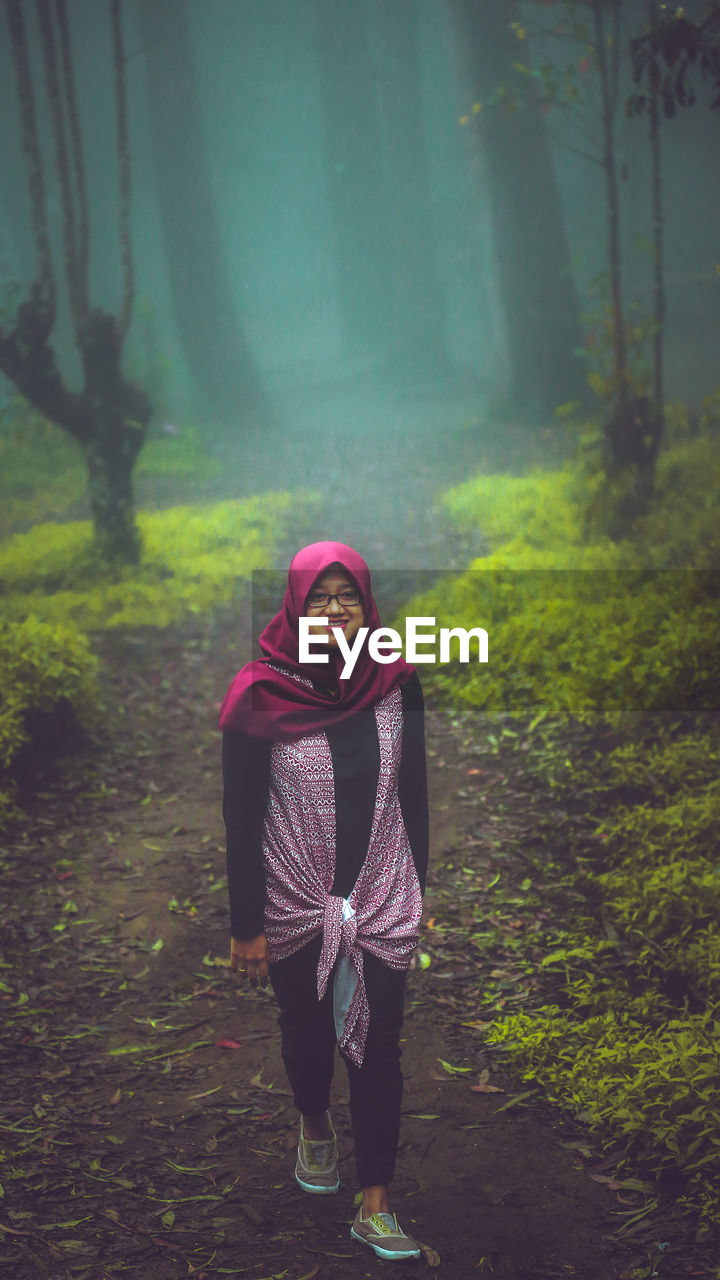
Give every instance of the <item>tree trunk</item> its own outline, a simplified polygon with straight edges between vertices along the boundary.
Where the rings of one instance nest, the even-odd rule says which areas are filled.
[[[124,70],[125,58],[119,0],[111,0],[118,159],[120,168],[120,214],[124,291],[121,320],[97,308],[90,311],[87,296],[89,222],[80,118],[77,106],[70,28],[65,0],[57,0],[54,15],[47,0],[37,0],[48,103],[52,123],[56,165],[63,206],[63,241],[68,297],[84,375],[83,391],[70,390],[61,376],[50,340],[56,317],[55,290],[45,199],[45,181],[24,17],[20,0],[6,0],[12,44],[38,269],[37,277],[25,301],[19,305],[12,330],[0,333],[0,369],[42,414],[73,436],[84,450],[97,549],[108,562],[134,563],[139,559],[140,541],[135,524],[131,478],[134,464],[143,443],[152,408],[144,392],[123,376],[121,367],[122,349],[134,297],[130,233],[130,171]],[[67,109],[68,134],[63,120]]]
[[[614,124],[618,100],[619,52],[622,15],[621,0],[593,0],[595,35],[601,91],[603,139],[603,166],[605,172],[611,305],[613,321],[615,412],[606,429],[610,458],[610,478],[624,477],[608,529],[613,537],[621,537],[627,534],[652,493],[655,461],[659,440],[657,411],[646,396],[638,395],[631,385],[627,359],[627,349],[622,292],[621,221]],[[607,13],[613,19],[610,41],[604,19]],[[656,218],[659,212],[655,202],[660,189],[653,191],[653,202]]]
[[[315,7],[329,179],[329,192],[335,239],[335,263],[345,340],[345,354],[349,359],[387,355],[388,336],[386,291],[394,269],[388,249],[388,194],[383,170],[382,151],[368,30],[368,9],[362,0],[315,0]]]
[[[101,557],[111,563],[137,563],[140,557],[141,543],[135,520],[132,481],[132,473],[138,450],[133,447],[132,437],[115,425],[98,427],[96,435],[83,445],[88,477],[88,493],[94,529],[96,547]]]
[[[228,423],[267,423],[271,416],[254,362],[247,348],[223,256],[221,238],[213,198],[185,0],[140,0],[136,8],[147,44],[144,53],[147,68],[148,124],[155,160],[154,167],[169,274],[177,322],[187,363],[196,383],[215,413]]]
[[[655,464],[664,428],[664,336],[665,314],[664,245],[662,162],[659,102],[659,93],[656,86],[651,88],[650,101],[650,142],[651,146],[654,264],[655,321],[657,326],[654,338],[654,357],[653,362],[655,427],[648,459],[649,485],[651,490],[654,484]],[[649,22],[652,27],[657,27],[659,17],[657,0],[649,0]]]
[[[617,103],[614,99],[603,12],[607,0],[593,0],[595,27],[595,40],[600,78],[602,110],[603,150],[603,167],[605,175],[610,287],[613,322],[614,376],[617,405],[615,417],[610,426],[609,438],[613,461],[620,466],[625,465],[624,453],[627,448],[630,430],[628,399],[628,378],[624,312],[622,298],[622,275],[619,195],[614,133],[614,122]],[[614,44],[610,51],[610,59],[618,58],[618,49]],[[613,6],[617,9],[618,0],[613,0]]]
[[[547,418],[561,402],[586,396],[584,372],[573,352],[580,344],[580,323],[560,196],[540,104],[530,104],[513,112],[498,104],[472,115],[487,176],[487,191],[481,194],[488,201],[499,281],[509,344],[513,409]],[[458,57],[475,99],[484,103],[513,75],[512,64],[518,55],[516,39],[508,30],[513,8],[504,2],[485,6],[474,0],[450,0],[455,23]]]
[[[419,79],[417,0],[381,0],[377,12],[379,19],[379,43],[381,54],[380,97],[388,174],[388,231],[392,268],[386,279],[384,308],[389,321],[392,356],[395,367],[414,377],[431,378],[450,374],[444,327],[444,299],[437,275],[435,238],[432,220]]]

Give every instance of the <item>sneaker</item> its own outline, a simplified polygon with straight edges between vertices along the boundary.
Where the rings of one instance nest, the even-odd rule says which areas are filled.
[[[360,1208],[351,1229],[351,1237],[370,1246],[379,1257],[386,1259],[399,1259],[418,1258],[421,1253],[419,1245],[403,1232],[394,1213],[376,1213],[367,1218],[362,1218],[362,1210]]]
[[[339,1189],[340,1183],[337,1166],[337,1148],[336,1135],[330,1122],[331,1138],[325,1141],[312,1141],[305,1138],[302,1117],[301,1117],[300,1132],[295,1173],[296,1180],[304,1191],[315,1194],[335,1194]]]

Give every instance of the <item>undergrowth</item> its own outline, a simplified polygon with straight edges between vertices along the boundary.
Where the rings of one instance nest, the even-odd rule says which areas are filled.
[[[87,476],[81,447],[67,432],[48,420],[17,395],[0,412],[0,539],[45,521],[67,519],[69,514],[82,513],[86,508]],[[135,481],[178,480],[186,478],[196,484],[200,480],[209,480],[222,473],[222,465],[207,449],[201,432],[192,422],[179,427],[166,423],[153,426],[139,457],[134,473]]]
[[[160,627],[233,601],[246,589],[252,570],[271,567],[274,547],[292,522],[302,518],[316,500],[313,494],[265,493],[248,500],[141,513],[138,520],[143,542],[143,557],[140,566],[113,571],[95,557],[90,522],[43,523],[0,544],[0,596],[4,621],[0,637],[0,767],[5,775],[0,802],[0,819],[11,811],[14,792],[12,772],[20,751],[28,744],[38,745],[56,718],[71,715],[79,725],[86,723],[92,710],[94,660],[87,634],[110,628]]]
[[[720,829],[720,666],[718,584],[720,561],[720,438],[712,432],[671,444],[659,463],[656,499],[631,540],[615,544],[587,530],[578,475],[570,466],[556,473],[473,478],[445,495],[445,509],[463,533],[473,524],[490,539],[491,554],[474,561],[469,571],[410,602],[407,613],[434,616],[440,626],[485,627],[489,640],[489,665],[452,663],[424,670],[425,679],[455,708],[480,707],[522,728],[523,748],[517,746],[516,768],[553,800],[547,817],[540,806],[529,838],[520,842],[523,868],[543,888],[551,907],[546,926],[528,930],[517,948],[536,968],[540,992],[518,1012],[494,1012],[484,1038],[505,1053],[513,1070],[588,1123],[625,1166],[653,1177],[708,1224],[720,1226],[720,893],[716,838]]]

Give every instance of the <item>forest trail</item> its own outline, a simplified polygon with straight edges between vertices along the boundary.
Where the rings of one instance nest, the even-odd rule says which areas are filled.
[[[179,1276],[367,1277],[383,1265],[349,1238],[354,1182],[345,1072],[338,1059],[333,1101],[343,1180],[338,1197],[304,1196],[292,1178],[298,1125],[281,1064],[272,995],[248,991],[227,968],[228,936],[216,715],[226,682],[248,647],[246,634],[237,648],[237,622],[228,616],[181,629],[108,639],[105,657],[114,677],[106,698],[114,750],[100,759],[93,784],[40,802],[35,826],[19,837],[8,864],[17,908],[4,923],[11,951],[28,953],[22,970],[5,971],[8,1048],[2,1118],[8,1154],[0,1209],[2,1276],[14,1280],[92,1280],[126,1273],[139,1280],[175,1280]],[[418,1273],[457,1277],[608,1279],[622,1274],[616,1197],[583,1173],[578,1152],[501,1078],[473,1028],[461,1027],[469,992],[482,990],[482,967],[452,953],[451,942],[427,970],[410,972],[404,1037],[404,1119],[393,1203],[402,1221],[428,1249]],[[482,877],[481,841],[468,837],[467,774],[476,755],[476,742],[431,708],[427,717],[434,837],[426,919],[440,913],[455,881],[445,864],[453,850]]]
[[[345,1072],[338,1059],[332,1107],[340,1147],[342,1187],[337,1197],[306,1197],[292,1178],[298,1123],[283,1073],[272,995],[248,990],[230,971],[217,712],[229,680],[252,650],[248,607],[166,629],[98,637],[105,675],[105,712],[91,781],[81,772],[33,800],[33,817],[18,828],[3,863],[10,907],[0,921],[10,966],[1,972],[3,1097],[0,1115],[7,1158],[0,1169],[1,1280],[102,1280],[125,1273],[138,1280],[241,1275],[253,1280],[373,1277],[384,1264],[349,1238],[355,1190]],[[486,895],[496,847],[513,873],[513,811],[501,802],[484,758],[480,719],[453,721],[430,704],[427,719],[433,841],[422,945],[433,962],[410,973],[403,1050],[405,1085],[401,1146],[392,1202],[403,1224],[427,1247],[416,1273],[462,1280],[489,1274],[501,1280],[616,1280],[648,1257],[628,1250],[616,1232],[630,1203],[587,1175],[606,1169],[584,1139],[501,1076],[497,1056],[483,1048],[477,1013],[505,933],[487,955],[468,949],[453,921],[494,917]],[[375,487],[369,496],[345,449],[334,473],[318,448],[327,501],[302,540],[334,536],[356,543],[372,565],[447,569],[466,562],[473,549],[450,542],[433,509],[443,442],[438,440],[406,488],[407,460],[398,454],[382,473],[375,452],[364,457]],[[508,1000],[524,999],[508,961]],[[355,439],[358,467],[367,449]],[[295,547],[278,549],[281,564]]]

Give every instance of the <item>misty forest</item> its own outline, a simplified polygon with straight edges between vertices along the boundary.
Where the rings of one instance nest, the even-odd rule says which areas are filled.
[[[326,539],[352,544],[369,563],[383,623],[404,635],[406,618],[488,632],[488,661],[417,654],[425,701],[432,844],[421,935],[408,978],[402,1045],[405,1094],[394,1204],[422,1248],[416,1267],[433,1276],[600,1280],[720,1276],[720,727],[720,4],[694,0],[681,8],[654,0],[2,0],[0,7],[0,896],[0,1274],[13,1280],[246,1276],[254,1280],[374,1276],[371,1255],[351,1241],[352,1182],[331,1201],[302,1194],[292,1177],[298,1118],[283,1070],[271,990],[243,985],[231,969],[218,711],[228,685],[282,601],[289,561],[300,546]],[[345,1074],[337,1069],[332,1102],[342,1162],[353,1144]]]

